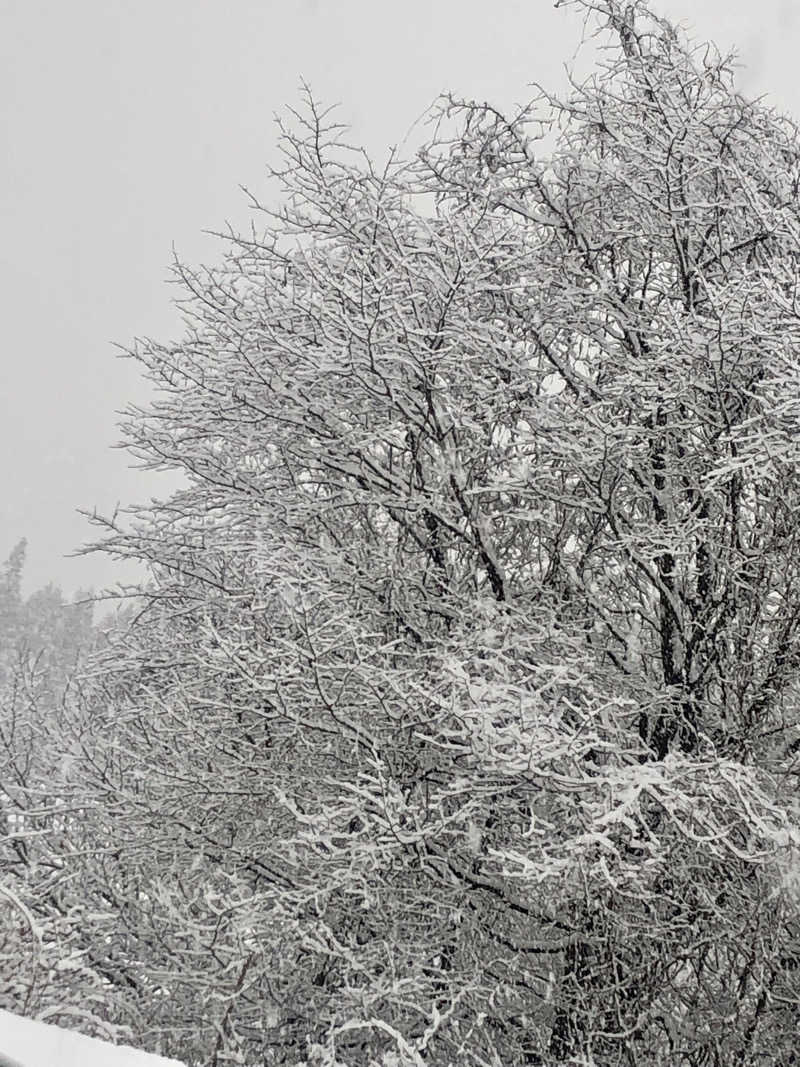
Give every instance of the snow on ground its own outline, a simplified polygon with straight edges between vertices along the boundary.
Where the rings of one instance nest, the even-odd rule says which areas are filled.
[[[17,1016],[0,1009],[0,1067],[182,1067],[177,1061],[149,1054],[127,1046],[117,1046],[48,1024]]]

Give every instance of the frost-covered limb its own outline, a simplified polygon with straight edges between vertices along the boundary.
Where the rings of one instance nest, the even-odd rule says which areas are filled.
[[[265,234],[230,235],[224,261],[212,271],[175,266],[186,295],[186,337],[174,346],[143,341],[130,352],[161,390],[150,409],[130,411],[123,430],[132,455],[185,476],[184,490],[104,521],[105,549],[150,563],[139,606],[85,673],[83,704],[101,725],[79,751],[107,853],[100,938],[123,979],[111,980],[118,1005],[133,1004],[170,1053],[204,1062],[253,1058],[266,1063],[436,1064],[753,1062],[784,1047],[800,1002],[796,863],[799,821],[792,785],[799,734],[800,598],[796,259],[800,142],[793,124],[734,91],[730,63],[711,48],[696,49],[641,1],[572,0],[607,45],[597,74],[561,101],[545,93],[509,117],[493,106],[447,97],[433,116],[433,138],[415,161],[374,168],[311,98],[282,128],[284,204],[264,209]]]

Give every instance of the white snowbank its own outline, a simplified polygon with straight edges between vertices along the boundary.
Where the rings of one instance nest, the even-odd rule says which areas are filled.
[[[178,1061],[149,1054],[127,1046],[117,1046],[58,1027],[8,1013],[0,1009],[0,1067],[181,1067]]]

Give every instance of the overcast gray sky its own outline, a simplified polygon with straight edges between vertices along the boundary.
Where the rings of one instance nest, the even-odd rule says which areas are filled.
[[[118,438],[116,411],[146,395],[135,363],[114,358],[113,342],[128,344],[137,334],[169,339],[179,330],[166,277],[173,244],[188,262],[215,261],[220,246],[201,231],[248,223],[242,186],[263,190],[266,163],[275,162],[273,114],[297,99],[301,75],[324,103],[341,102],[341,116],[374,157],[403,140],[411,124],[441,89],[451,89],[506,105],[529,98],[526,85],[534,79],[558,90],[564,86],[563,63],[571,58],[580,37],[577,19],[546,0],[421,0],[229,0],[0,0],[0,141],[6,154],[0,172],[0,276],[4,339],[0,371],[0,561],[21,537],[28,537],[27,590],[53,580],[69,595],[79,586],[101,586],[131,574],[104,557],[64,558],[93,533],[75,508],[103,511],[168,491],[169,481],[130,469],[126,454],[110,447]],[[739,86],[753,95],[767,92],[779,108],[800,116],[797,64],[800,21],[790,0],[661,0],[656,9],[724,47],[736,44],[746,65]]]

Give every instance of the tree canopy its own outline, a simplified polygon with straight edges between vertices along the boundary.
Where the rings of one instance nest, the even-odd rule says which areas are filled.
[[[52,584],[24,598],[21,590],[27,543],[19,542],[0,571],[0,911],[0,1006],[30,1013],[69,1011],[70,1001],[77,993],[89,1019],[94,990],[105,981],[86,963],[85,914],[79,886],[83,864],[74,862],[83,835],[75,814],[85,802],[85,789],[66,771],[78,752],[72,688],[79,657],[96,643],[90,600],[68,605]],[[66,998],[63,986],[63,975],[71,975]]]
[[[694,44],[640,1],[574,0],[603,45],[596,71],[561,101],[544,91],[509,116],[489,104],[446,96],[431,113],[431,139],[414,160],[374,165],[309,93],[281,128],[281,205],[253,204],[260,225],[229,236],[219,266],[195,270],[178,263],[186,331],[176,345],[141,340],[132,350],[160,397],[125,420],[127,448],[147,466],[184,472],[184,490],[105,520],[104,550],[149,563],[141,605],[83,678],[82,706],[93,726],[80,763],[102,840],[115,847],[85,890],[97,932],[92,957],[108,980],[107,1011],[158,1050],[196,1064],[443,1065],[718,1065],[791,1062],[799,1004],[797,751],[800,647],[800,321],[798,294],[800,139],[794,123],[735,91],[730,58]]]

